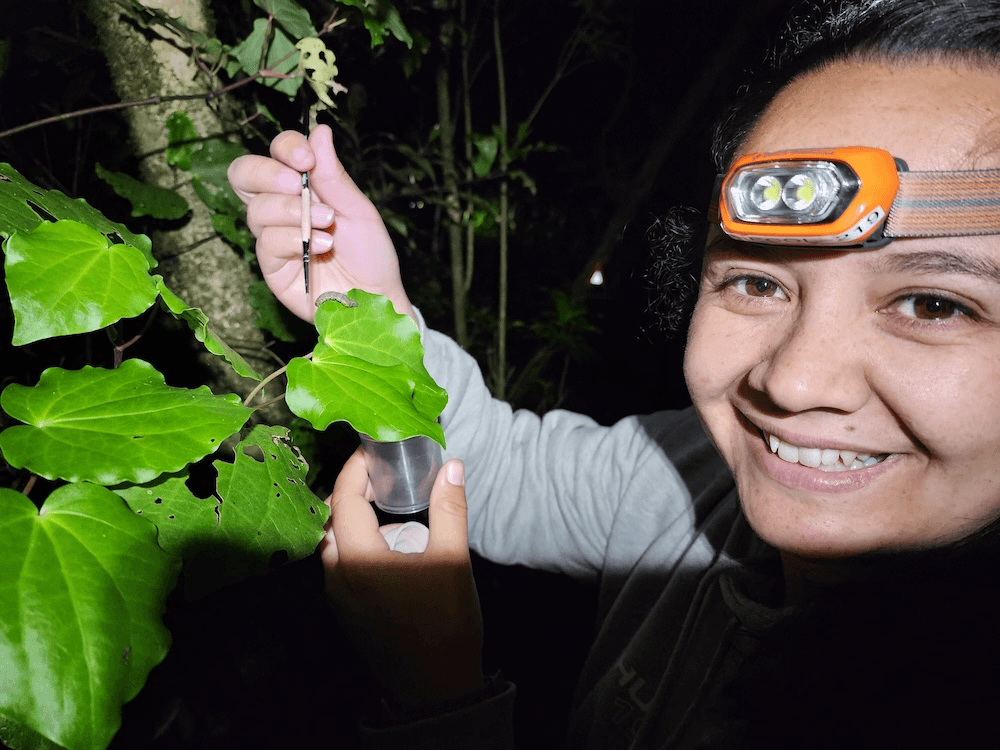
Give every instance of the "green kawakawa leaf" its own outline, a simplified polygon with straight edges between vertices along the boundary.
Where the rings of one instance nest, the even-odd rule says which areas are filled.
[[[29,232],[45,220],[52,218],[75,220],[87,225],[104,235],[112,242],[122,241],[126,244],[139,250],[145,258],[149,269],[155,268],[157,264],[152,254],[151,243],[147,236],[130,232],[125,226],[110,221],[97,210],[81,199],[72,199],[57,190],[42,190],[25,179],[8,164],[0,162],[0,236],[7,237],[16,231]]]
[[[341,4],[358,8],[362,12],[364,25],[370,34],[372,49],[382,44],[386,35],[391,34],[408,47],[412,47],[414,40],[406,28],[398,11],[392,3],[387,0],[336,0]]]
[[[112,244],[105,235],[85,224],[70,220],[61,220],[54,223],[43,222],[29,230],[15,232],[6,242],[5,257],[6,279],[15,318],[13,344],[21,345],[49,337],[82,333],[100,329],[123,318],[139,315],[151,306],[158,293],[148,271],[149,265],[139,249],[123,244]]]
[[[192,121],[186,113],[178,111],[171,114],[166,121],[168,132],[168,146],[165,152],[167,163],[186,171],[191,170],[193,153],[201,146],[200,139]]]
[[[298,64],[298,55],[293,42],[282,28],[276,27],[268,23],[267,19],[257,18],[254,22],[251,34],[231,50],[240,66],[226,65],[227,72],[232,76],[241,68],[245,73],[252,76],[259,72],[264,45],[268,45],[264,68],[285,74],[293,74]],[[302,77],[280,78],[262,78],[263,84],[291,97],[295,96],[303,81]]]
[[[259,381],[263,378],[241,355],[216,335],[209,325],[209,318],[198,308],[191,307],[165,285],[161,276],[155,274],[153,278],[157,289],[167,309],[177,318],[187,323],[198,340],[202,342],[209,351],[226,360],[239,375]]]
[[[213,462],[218,472],[217,496],[206,499],[197,498],[188,488],[183,476],[160,477],[149,484],[115,488],[134,511],[157,525],[161,547],[185,560],[185,588],[189,598],[196,598],[248,576],[267,572],[277,553],[290,560],[300,559],[311,553],[322,538],[329,508],[306,486],[307,464],[289,441],[287,428],[258,425],[237,447],[235,463]]]
[[[286,402],[294,413],[310,421],[316,429],[324,429],[335,421],[346,421],[356,430],[380,441],[395,441],[418,435],[428,436],[444,446],[444,434],[436,420],[447,402],[447,394],[433,379],[423,365],[423,348],[417,326],[408,316],[396,314],[387,298],[353,289],[347,296],[358,303],[358,307],[347,307],[334,300],[323,302],[317,311],[315,321],[320,337],[311,361],[301,358],[294,359],[288,364]]]
[[[167,595],[174,585],[180,562],[157,546],[155,527],[131,512],[118,496],[102,487],[84,483],[61,487],[52,492],[39,512],[29,499],[9,489],[0,489],[0,675],[0,739],[14,748],[37,747],[39,742],[24,745],[35,733],[72,750],[104,750],[120,725],[120,706],[140,692],[150,670],[165,657],[171,639],[161,621]]]
[[[317,32],[312,23],[308,12],[293,0],[253,0],[255,4],[270,15],[294,37],[298,39],[315,36]]]
[[[124,173],[107,171],[98,162],[94,167],[98,177],[111,186],[115,193],[132,203],[132,217],[147,216],[159,219],[179,219],[187,214],[189,207],[185,199],[173,190],[142,182]]]
[[[162,473],[176,471],[216,450],[223,440],[239,430],[251,414],[236,395],[214,396],[205,386],[192,390],[168,387],[160,373],[143,360],[129,359],[113,371],[88,366],[75,372],[53,367],[45,370],[34,388],[11,383],[0,395],[0,405],[11,417],[27,424],[10,427],[0,433],[0,451],[10,464],[50,479],[60,478],[70,481],[89,481],[104,485],[148,482]]]

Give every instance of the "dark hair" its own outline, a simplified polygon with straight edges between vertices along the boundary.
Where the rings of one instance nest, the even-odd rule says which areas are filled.
[[[837,60],[852,58],[892,60],[954,58],[973,64],[987,65],[1000,63],[1000,0],[810,0],[795,7],[776,45],[765,57],[763,68],[755,73],[715,126],[711,153],[719,173],[725,172],[739,147],[777,93],[799,76]],[[660,328],[670,334],[679,330],[689,315],[696,294],[698,270],[707,224],[703,211],[673,210],[648,230],[654,261],[647,277],[656,295],[649,306],[658,318]]]
[[[1000,0],[838,0],[803,3],[792,13],[778,44],[767,56],[764,70],[758,72],[715,127],[712,152],[718,171],[726,171],[735,152],[775,95],[793,80],[830,62],[849,58],[899,60],[951,57],[982,65],[1000,62]]]

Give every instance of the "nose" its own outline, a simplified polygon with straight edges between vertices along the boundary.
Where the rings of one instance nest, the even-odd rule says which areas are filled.
[[[801,412],[811,410],[827,410],[842,413],[854,413],[866,404],[871,395],[867,364],[868,358],[863,335],[853,335],[848,324],[842,319],[815,311],[800,314],[786,329],[764,344],[763,357],[749,372],[748,385],[754,391],[764,394],[775,408],[789,412]]]

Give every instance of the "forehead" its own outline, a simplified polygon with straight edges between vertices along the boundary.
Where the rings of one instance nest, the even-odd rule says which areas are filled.
[[[1000,71],[951,62],[923,62],[899,63],[840,61],[796,79],[778,94],[761,117],[740,150],[740,154],[802,148],[825,148],[847,146],[869,146],[882,148],[905,160],[911,170],[987,169],[1000,167]]]

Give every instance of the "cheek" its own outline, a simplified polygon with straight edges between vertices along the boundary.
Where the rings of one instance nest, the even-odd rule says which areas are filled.
[[[1000,363],[980,356],[980,351],[966,361],[958,358],[941,357],[932,362],[916,366],[912,360],[887,369],[887,373],[897,373],[895,385],[884,388],[886,399],[919,441],[925,445],[933,457],[952,459],[1000,455],[1000,370]],[[898,394],[895,400],[888,394]]]
[[[748,350],[745,332],[740,332],[737,317],[711,306],[699,302],[695,310],[689,331],[684,360],[684,373],[693,402],[698,405],[721,395],[734,382],[745,374],[749,365],[747,354]]]

